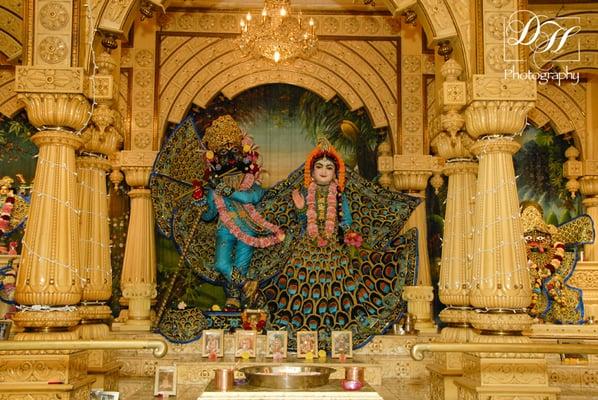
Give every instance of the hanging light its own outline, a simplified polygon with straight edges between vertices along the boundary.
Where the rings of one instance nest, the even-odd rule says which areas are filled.
[[[262,9],[260,21],[255,21],[249,11],[240,22],[241,37],[236,41],[245,56],[264,57],[276,63],[282,62],[296,58],[305,58],[314,54],[317,49],[318,40],[315,34],[315,22],[313,18],[309,19],[308,26],[304,28],[301,13],[294,18],[291,14],[290,0],[265,0],[264,8]]]

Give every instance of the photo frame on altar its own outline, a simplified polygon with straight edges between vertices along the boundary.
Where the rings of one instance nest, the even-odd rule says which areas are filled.
[[[243,357],[245,352],[250,357],[256,357],[257,337],[257,332],[253,330],[237,330],[235,337],[235,357]]]
[[[352,331],[348,330],[342,331],[332,331],[331,336],[331,354],[332,358],[352,358]]]
[[[312,358],[318,358],[318,340],[317,331],[299,331],[296,333],[297,345],[297,358],[306,358],[306,355],[311,352]]]
[[[176,366],[158,366],[156,369],[154,391],[154,395],[176,395]]]
[[[266,357],[271,358],[278,359],[282,359],[287,357],[288,331],[267,331]]]
[[[12,325],[12,321],[10,320],[0,320],[0,340],[8,340],[9,338]]]
[[[202,335],[203,339],[202,344],[202,356],[206,357],[210,357],[210,354],[213,354],[217,357],[222,357],[224,353],[223,349],[224,345],[224,331],[220,329],[213,329],[211,330],[204,330]]]

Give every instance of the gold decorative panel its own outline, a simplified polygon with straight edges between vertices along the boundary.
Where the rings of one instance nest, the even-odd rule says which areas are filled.
[[[159,113],[159,132],[163,131],[167,122],[180,122],[192,103],[204,107],[221,91],[228,97],[233,97],[243,91],[261,84],[277,82],[302,86],[317,93],[327,100],[338,94],[353,111],[365,106],[376,128],[389,126],[393,132],[396,128],[397,112],[397,40],[387,36],[384,40],[371,41],[360,38],[355,40],[321,40],[318,53],[307,60],[299,59],[290,64],[275,65],[265,60],[256,60],[243,57],[232,39],[220,39],[200,35],[195,37],[167,36],[160,41]],[[172,20],[167,16],[165,30],[184,27],[185,31],[201,34],[209,26],[219,28],[223,15],[217,14],[172,14],[177,17]],[[359,25],[371,36],[386,34],[391,30],[377,30],[372,27],[373,21],[385,21],[382,17],[364,21],[365,17],[355,17]]]
[[[72,34],[72,14],[73,6],[71,1],[49,0],[41,0],[34,3],[34,43],[33,48],[34,56],[33,61],[34,65],[45,65],[52,68],[67,67],[71,66]]]

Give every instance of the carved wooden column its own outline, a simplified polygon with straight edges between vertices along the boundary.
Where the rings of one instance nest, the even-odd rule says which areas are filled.
[[[512,156],[521,146],[512,137],[524,128],[528,111],[533,107],[536,93],[535,82],[522,80],[508,80],[498,76],[474,75],[472,83],[472,100],[465,112],[467,132],[478,141],[469,148],[479,159],[478,177],[475,198],[473,249],[473,261],[470,288],[470,302],[476,312],[470,314],[469,322],[482,333],[472,337],[470,341],[478,343],[528,343],[530,338],[520,335],[522,331],[531,326],[532,321],[526,310],[531,301],[531,292],[525,247],[519,212],[519,205]],[[545,358],[541,356],[503,354],[465,353],[464,358],[464,376],[455,380],[459,398],[503,397],[510,398],[527,396],[531,399],[555,399],[560,389],[549,387]],[[520,377],[513,381],[514,373]]]
[[[156,266],[154,218],[150,192],[148,187],[149,176],[155,157],[157,153],[152,151],[124,151],[119,154],[119,166],[125,174],[126,182],[133,188],[128,192],[131,200],[131,208],[121,280],[122,295],[128,300],[129,308],[126,323],[112,327],[122,330],[148,331],[151,326],[150,314],[152,301],[156,296]]]
[[[435,332],[436,328],[433,321],[432,307],[433,293],[427,244],[427,224],[425,202],[423,202],[416,208],[403,228],[405,231],[414,227],[418,228],[418,278],[416,286],[405,286],[403,293],[403,299],[408,301],[408,312],[413,314],[417,317],[416,326],[419,331]],[[439,170],[438,158],[430,156],[404,156],[394,155],[394,162],[393,182],[395,189],[425,198],[425,191],[429,178],[435,170]]]
[[[470,341],[474,331],[468,325],[468,317],[471,310],[469,299],[469,286],[471,274],[473,247],[473,218],[477,168],[478,166],[469,149],[473,141],[462,129],[464,124],[464,118],[460,111],[466,103],[466,84],[458,79],[463,69],[454,59],[449,59],[441,66],[441,72],[444,79],[441,92],[441,101],[444,113],[440,115],[440,131],[432,140],[431,146],[439,156],[446,160],[442,172],[448,179],[448,187],[444,220],[444,231],[438,288],[440,301],[447,306],[441,312],[439,317],[446,324],[436,341],[444,343],[465,343]],[[431,392],[434,400],[457,398],[457,389],[453,380],[463,374],[463,353],[435,353],[433,363],[427,365],[434,388]]]
[[[104,52],[97,59],[99,70],[95,78],[100,88],[106,88],[105,93],[97,89],[96,96],[97,105],[93,112],[92,123],[82,133],[83,149],[77,160],[79,188],[80,230],[80,259],[83,282],[82,299],[79,309],[82,319],[79,331],[82,339],[107,339],[110,331],[108,324],[111,318],[111,311],[106,303],[112,295],[112,272],[110,254],[110,241],[107,184],[107,174],[111,168],[108,158],[119,149],[122,143],[122,137],[116,127],[120,125],[120,116],[111,107],[114,95],[112,77],[112,73],[116,64],[108,53]],[[89,356],[88,372],[97,379],[93,387],[107,390],[117,390],[119,365],[116,361],[113,352],[108,350],[91,350]]]
[[[53,333],[51,337],[75,340],[78,336],[77,332],[67,329],[78,324],[80,316],[75,306],[81,300],[81,278],[79,270],[79,211],[77,207],[77,191],[75,153],[82,141],[71,130],[82,128],[88,117],[89,104],[84,96],[76,94],[47,94],[25,93],[19,96],[26,105],[30,123],[43,129],[31,138],[39,148],[39,152],[27,228],[23,240],[22,258],[16,286],[15,297],[17,303],[31,307],[14,315],[14,320],[20,326],[27,329],[64,330]],[[44,338],[48,336],[25,333],[16,336],[23,339]],[[83,70],[69,73],[69,79],[79,78],[82,84]],[[16,69],[23,80],[31,71],[25,67]]]

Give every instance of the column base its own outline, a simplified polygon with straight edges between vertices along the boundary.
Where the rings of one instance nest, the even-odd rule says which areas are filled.
[[[558,400],[561,389],[544,386],[531,386],[523,387],[520,385],[498,385],[474,386],[464,382],[456,378],[455,383],[457,387],[457,392],[456,397],[445,397],[447,398],[475,400],[485,400],[489,399],[496,400],[511,400],[515,399],[536,400]]]
[[[112,324],[112,331],[136,331],[134,332],[143,331],[151,331],[151,320],[133,320],[129,319],[124,322],[116,322]]]
[[[462,376],[462,370],[446,369],[434,364],[431,364],[426,366],[426,367],[430,374],[430,383],[431,387],[430,394],[430,399],[433,400],[458,399],[457,395],[458,389],[454,382],[458,378]]]

